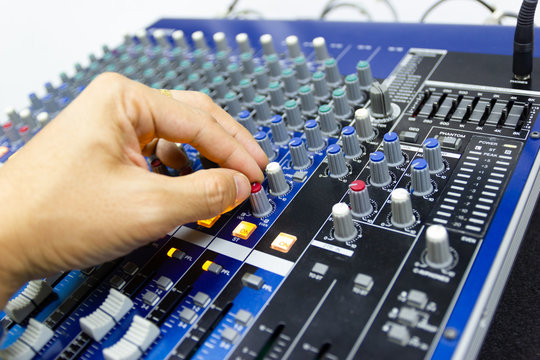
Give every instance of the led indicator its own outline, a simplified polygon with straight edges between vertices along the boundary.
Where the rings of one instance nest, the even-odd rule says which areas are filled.
[[[296,236],[281,232],[276,238],[275,238],[271,245],[271,248],[278,251],[285,253],[287,253],[291,248],[294,244],[297,239],[297,237]]]
[[[241,221],[235,229],[233,230],[232,235],[239,238],[246,240],[248,239],[257,227],[255,224],[244,221]]]
[[[0,157],[4,156],[9,150],[8,148],[4,146],[0,146]]]
[[[208,260],[202,265],[202,269],[205,271],[208,271],[209,267],[213,264],[213,262],[209,260]]]

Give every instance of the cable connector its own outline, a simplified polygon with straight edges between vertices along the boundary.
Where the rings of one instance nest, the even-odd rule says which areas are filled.
[[[514,78],[517,80],[525,81],[530,79],[532,71],[533,63],[534,39],[534,17],[538,0],[524,0],[520,9],[518,16],[514,40],[513,67]]]

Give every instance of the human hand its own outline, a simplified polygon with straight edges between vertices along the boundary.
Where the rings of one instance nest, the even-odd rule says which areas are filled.
[[[179,224],[212,217],[246,199],[250,192],[250,182],[263,181],[262,169],[269,160],[246,129],[202,93],[171,91],[172,99],[157,91],[116,74],[103,74],[93,81],[74,101],[0,169],[0,212],[2,223],[0,230],[0,278],[1,284],[0,307],[23,282],[58,271],[91,266],[123,255],[162,236]],[[220,165],[219,169],[202,170],[182,177],[169,177],[149,172],[143,154],[154,149],[164,162],[177,167],[185,165],[185,158],[177,157],[178,149],[163,140],[156,144],[155,138],[191,144],[210,160]]]

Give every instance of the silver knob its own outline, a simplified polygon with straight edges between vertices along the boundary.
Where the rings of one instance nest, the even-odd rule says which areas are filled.
[[[266,72],[266,68],[262,66],[257,66],[254,71],[254,75],[256,86],[257,89],[262,92],[266,92],[269,85],[269,78]]]
[[[423,196],[428,194],[432,192],[433,188],[430,179],[429,169],[427,163],[424,159],[415,159],[411,165],[411,183],[412,181],[411,190],[411,194],[418,196]]]
[[[360,180],[356,180],[349,185],[350,190],[349,195],[350,202],[352,215],[357,218],[363,217],[369,215],[373,210],[370,200],[368,189],[364,181]]]
[[[317,108],[313,94],[312,87],[309,85],[303,85],[299,90],[301,109],[302,107],[302,112],[306,114],[312,114],[316,113],[317,109]]]
[[[252,214],[256,217],[261,218],[266,216],[272,212],[272,206],[264,189],[261,184],[257,183],[253,183],[251,189],[251,193],[249,198],[252,210]]]
[[[394,132],[389,132],[384,135],[383,140],[383,147],[387,160],[389,166],[396,166],[401,165],[404,161],[404,157],[402,153],[399,139],[398,135]]]
[[[274,81],[269,84],[270,101],[272,108],[279,110],[283,108],[285,103],[285,98],[282,87],[280,83],[276,81]]]
[[[303,121],[301,113],[297,103],[295,100],[289,100],[285,102],[286,119],[288,127],[294,130],[300,129],[303,125]]]
[[[393,190],[391,194],[391,209],[392,213],[391,217],[391,221],[394,226],[399,228],[403,228],[408,227],[414,224],[415,220],[414,213],[413,215],[412,205],[409,193],[406,189],[398,188]]]
[[[289,135],[286,127],[282,117],[279,115],[274,115],[271,120],[271,129],[273,137],[274,143],[281,145],[289,141]]]
[[[362,149],[355,130],[353,126],[345,126],[342,131],[342,140],[344,152],[347,158],[356,158],[362,155]]]
[[[263,124],[268,123],[270,120],[271,116],[271,112],[270,107],[267,100],[265,96],[261,95],[258,95],[253,99],[255,111],[255,116],[258,123]]]
[[[272,78],[278,78],[281,76],[282,70],[280,65],[278,56],[275,54],[271,54],[267,56],[266,57],[266,63],[269,70],[269,73]]]
[[[241,63],[242,63],[243,73],[246,75],[252,75],[255,69],[255,64],[253,60],[253,56],[251,52],[245,52],[240,55]]]
[[[306,60],[304,56],[299,56],[294,59],[294,63],[296,75],[297,80],[301,83],[305,83],[309,81],[311,77],[311,73],[307,65]]]
[[[331,106],[327,104],[323,104],[318,108],[318,113],[320,120],[321,131],[327,134],[335,134],[338,130],[338,124],[333,110]]]
[[[348,174],[349,170],[346,164],[344,155],[339,145],[333,144],[327,147],[327,153],[329,168],[329,173],[330,177],[335,178],[340,178]]]
[[[277,156],[275,151],[273,150],[271,142],[269,138],[266,133],[267,132],[262,131],[258,131],[254,136],[254,137],[256,141],[265,153],[270,161],[274,160]]]
[[[373,128],[368,110],[364,109],[359,109],[355,111],[355,127],[357,131],[359,138],[364,141],[368,140],[374,137],[375,133]]]
[[[336,87],[340,85],[341,83],[341,75],[338,68],[337,63],[337,61],[333,58],[327,58],[324,63],[326,76],[326,77],[328,84],[332,87]]]
[[[339,241],[342,242],[350,241],[356,237],[358,233],[353,221],[350,209],[346,203],[336,203],[332,208],[332,215],[334,226],[334,238]]]
[[[284,194],[288,192],[290,188],[285,178],[284,174],[280,165],[276,162],[270,162],[266,167],[266,173],[268,181],[269,189],[270,193],[275,196],[279,196]]]
[[[369,90],[373,82],[373,79],[371,69],[369,63],[366,61],[359,61],[356,66],[359,82],[360,85],[363,90]]]
[[[431,268],[444,268],[451,264],[453,258],[450,251],[448,233],[445,227],[441,225],[430,225],[426,231],[426,261]]]
[[[390,184],[392,179],[389,172],[387,162],[385,157],[382,152],[377,151],[370,154],[369,167],[370,165],[370,178],[371,184],[377,187],[382,187]]]
[[[442,158],[442,154],[440,145],[437,139],[433,138],[427,138],[423,144],[423,149],[424,157],[428,164],[430,173],[438,173],[444,170],[444,164]]]
[[[375,82],[372,86],[370,90],[371,108],[371,115],[376,118],[385,118],[390,117],[393,113],[392,103],[390,97],[388,90],[386,85]]]
[[[314,88],[315,97],[320,101],[323,101],[328,99],[330,95],[330,93],[326,79],[325,74],[320,71],[316,71],[312,76],[312,81]]]
[[[338,88],[332,92],[332,96],[334,103],[335,112],[336,116],[341,119],[349,117],[351,114],[351,108],[346,97],[345,92],[342,88]]]
[[[319,128],[317,121],[313,120],[309,120],[305,123],[304,130],[306,137],[306,141],[307,147],[309,151],[317,151],[323,149],[325,145],[325,142],[322,136],[322,134]]]
[[[358,105],[362,103],[366,100],[366,95],[363,93],[359,83],[358,76],[355,74],[350,74],[345,78],[345,82],[347,97],[351,104]]]
[[[284,87],[286,95],[291,97],[295,95],[297,92],[299,87],[298,82],[295,76],[294,70],[290,68],[287,68],[282,71],[282,80],[284,84]]]
[[[238,100],[238,96],[235,92],[231,91],[229,91],[225,96],[225,100],[227,107],[227,111],[231,116],[235,116],[240,113],[241,109],[240,101]]]
[[[247,103],[251,103],[255,97],[255,91],[253,86],[250,80],[246,78],[244,78],[239,82],[241,92],[242,94],[242,98],[243,102]]]
[[[299,170],[307,168],[311,163],[305,146],[301,138],[295,136],[289,143],[289,149],[291,154],[291,158],[292,164],[294,169]]]

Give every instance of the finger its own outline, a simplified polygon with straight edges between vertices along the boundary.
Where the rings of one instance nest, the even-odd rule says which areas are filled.
[[[268,158],[264,152],[247,129],[239,123],[224,110],[203,93],[196,91],[184,91],[170,90],[173,98],[183,102],[187,102],[193,106],[203,110],[211,114],[216,120],[226,131],[243,145],[249,153],[251,153],[261,168],[264,168],[268,162]]]
[[[166,177],[148,173],[148,176],[153,176],[155,180],[151,182],[157,187],[158,197],[167,209],[160,213],[166,223],[164,226],[174,226],[198,220],[211,218],[240,203],[249,196],[251,189],[250,183],[246,176],[236,171],[230,169],[217,168],[213,169],[203,170],[181,177]]]
[[[189,164],[189,160],[185,152],[179,148],[176,144],[163,139],[159,139],[155,151],[155,155],[160,159],[162,163],[169,167],[177,170],[181,170]]]

